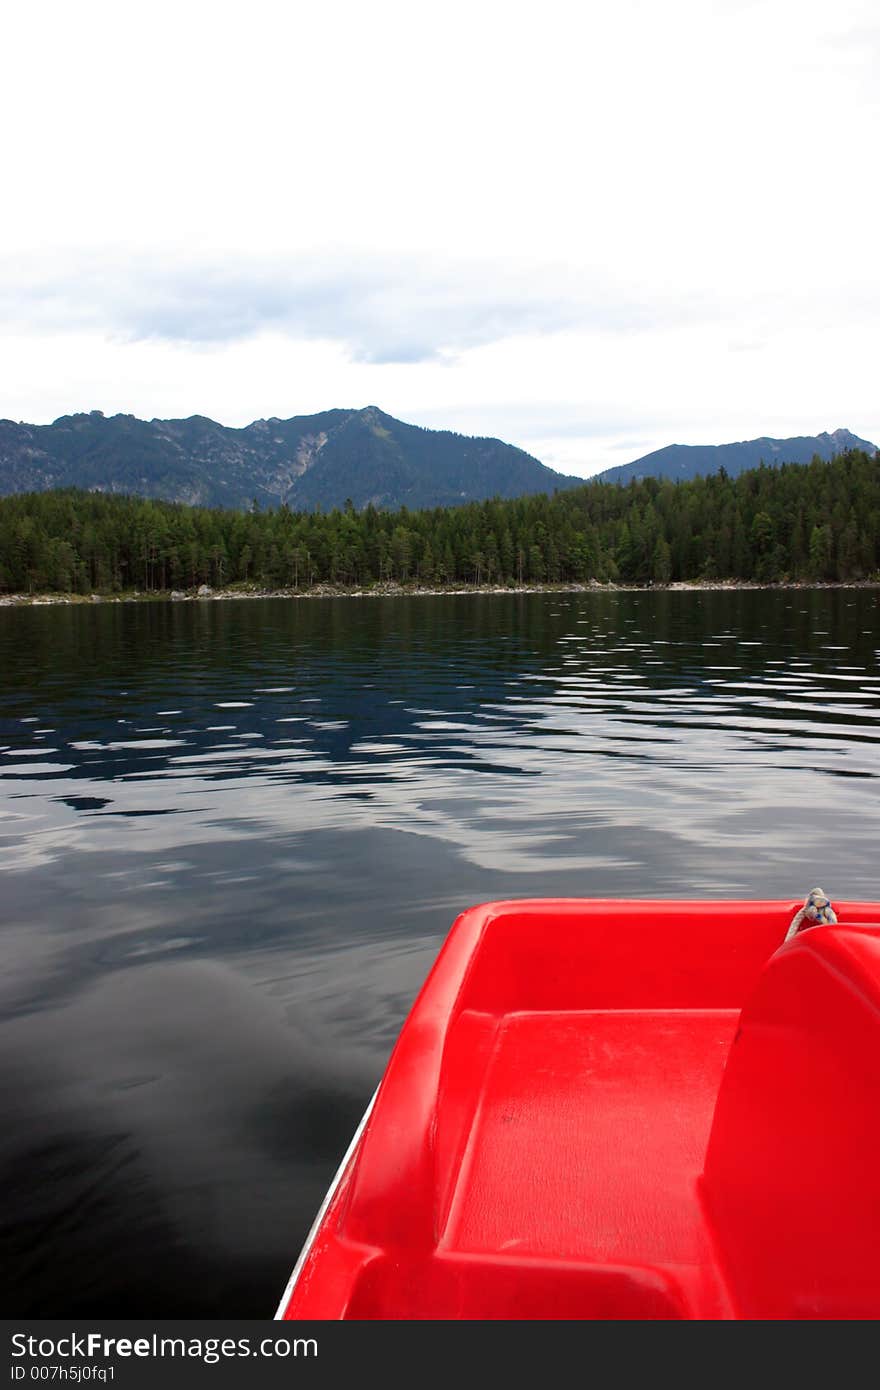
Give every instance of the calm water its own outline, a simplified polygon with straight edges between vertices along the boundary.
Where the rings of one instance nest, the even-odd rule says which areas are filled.
[[[877,870],[880,676],[877,592],[807,592],[635,593],[48,608],[0,611],[0,890],[3,969],[0,981],[0,1179],[7,1315],[271,1315],[320,1199],[385,1063],[397,1031],[449,925],[462,906],[488,898],[533,895],[800,896],[817,883],[836,896],[880,898]]]

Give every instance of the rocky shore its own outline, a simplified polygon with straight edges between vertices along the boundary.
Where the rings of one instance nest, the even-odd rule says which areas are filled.
[[[580,584],[425,586],[416,583],[404,585],[391,582],[378,583],[368,586],[315,585],[307,589],[296,588],[267,589],[246,585],[227,588],[202,585],[197,589],[164,591],[130,591],[114,594],[9,593],[0,595],[0,607],[167,602],[195,602],[266,599],[363,598],[458,596],[548,593],[731,591],[736,590],[880,589],[880,580],[839,583],[786,582],[764,585],[749,581],[727,580],[701,581],[678,581],[663,585],[631,585],[593,581]]]

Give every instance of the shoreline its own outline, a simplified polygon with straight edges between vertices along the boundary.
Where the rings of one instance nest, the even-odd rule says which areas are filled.
[[[264,589],[254,587],[214,588],[203,584],[198,590],[176,591],[128,591],[116,594],[13,593],[0,595],[0,607],[69,606],[158,602],[177,603],[242,600],[283,599],[440,597],[552,594],[583,594],[629,592],[671,593],[676,592],[784,591],[880,589],[880,580],[820,582],[792,581],[764,584],[743,580],[708,580],[704,581],[677,581],[667,584],[642,585],[595,581],[577,584],[436,586],[404,585],[391,582],[368,586],[315,585],[307,589],[292,588]]]

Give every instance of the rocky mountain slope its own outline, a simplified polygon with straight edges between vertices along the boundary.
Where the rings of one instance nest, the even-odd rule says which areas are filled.
[[[525,452],[499,440],[424,429],[397,420],[374,407],[357,410],[336,409],[309,416],[256,421],[242,429],[228,428],[200,415],[181,420],[142,420],[130,415],[105,416],[99,411],[62,417],[50,425],[36,426],[0,420],[0,495],[64,487],[133,494],[201,505],[237,508],[286,504],[297,511],[343,507],[349,498],[358,510],[371,503],[380,508],[447,506],[494,496],[511,497],[554,490],[583,481],[556,473]]]

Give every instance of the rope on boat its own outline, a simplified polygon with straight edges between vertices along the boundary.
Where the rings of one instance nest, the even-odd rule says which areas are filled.
[[[837,923],[837,916],[830,901],[821,888],[817,887],[809,893],[802,906],[793,918],[784,939],[786,943],[801,931],[817,925]]]

